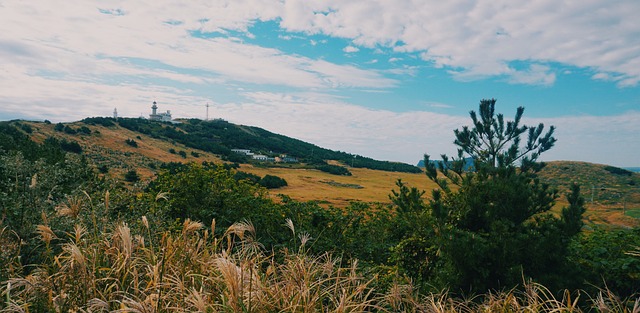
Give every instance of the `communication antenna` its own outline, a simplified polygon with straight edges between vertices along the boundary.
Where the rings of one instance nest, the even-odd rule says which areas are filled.
[[[206,121],[210,120],[209,119],[209,106],[210,106],[208,102],[207,101],[206,108]]]

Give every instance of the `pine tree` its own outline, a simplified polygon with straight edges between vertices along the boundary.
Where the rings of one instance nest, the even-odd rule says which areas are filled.
[[[485,292],[489,289],[511,288],[522,282],[523,277],[549,281],[562,273],[557,273],[565,259],[567,239],[578,232],[583,210],[579,210],[579,189],[573,195],[576,206],[568,209],[560,220],[549,213],[557,197],[558,192],[538,180],[537,173],[544,165],[536,162],[540,155],[554,146],[553,125],[545,134],[543,124],[531,127],[520,124],[525,108],[518,107],[514,120],[505,122],[503,114],[495,114],[495,99],[480,101],[479,112],[470,111],[473,126],[455,130],[455,143],[458,147],[458,156],[454,158],[442,155],[443,163],[431,163],[429,155],[425,155],[426,175],[440,187],[433,191],[428,211],[432,218],[432,224],[426,226],[434,229],[439,255],[446,271],[440,271],[441,281],[449,281],[449,286],[462,291]],[[465,159],[469,157],[473,158],[475,170],[465,171]],[[520,138],[526,134],[527,138],[524,144]],[[438,175],[438,169],[444,176]]]

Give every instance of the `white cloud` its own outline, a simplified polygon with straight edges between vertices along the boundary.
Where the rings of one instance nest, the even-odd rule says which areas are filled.
[[[597,71],[618,73],[623,75],[617,79],[620,85],[636,85],[640,77],[640,24],[636,22],[636,12],[640,11],[640,2],[623,0],[605,1],[592,0],[572,2],[559,2],[551,0],[524,2],[502,0],[494,1],[411,1],[407,0],[389,1],[344,1],[335,0],[320,2],[285,1],[287,14],[282,16],[281,26],[291,30],[312,33],[322,33],[337,37],[352,39],[354,43],[369,47],[379,45],[393,47],[396,51],[421,52],[424,59],[453,69],[455,73],[468,78],[476,78],[497,75],[513,76],[512,82],[524,83],[547,84],[553,81],[552,75],[523,78],[530,75],[512,69],[508,65],[510,61],[527,60],[543,63],[551,61],[581,67],[590,67]]]
[[[251,101],[247,103],[227,104],[221,105],[218,109],[229,121],[262,127],[274,132],[283,134],[329,148],[381,159],[400,161],[415,164],[426,151],[435,154],[455,151],[450,145],[453,129],[463,122],[464,118],[426,112],[416,112],[398,113],[382,110],[374,110],[348,104],[338,98],[316,93],[287,94],[267,93],[251,93],[246,95]],[[270,119],[265,119],[264,116],[270,116]],[[422,134],[430,134],[423,138]]]
[[[550,118],[531,120],[524,119],[524,123],[533,123],[543,122],[546,126],[555,125],[557,129],[555,136],[558,140],[554,148],[544,154],[542,159],[551,160],[564,160],[583,161],[620,166],[636,166],[638,158],[632,157],[640,154],[640,147],[636,136],[640,131],[640,112],[631,111],[621,115],[607,116],[583,116]]]
[[[510,83],[522,84],[539,85],[551,86],[554,83],[556,78],[555,73],[551,72],[550,66],[541,65],[537,64],[532,64],[527,71],[516,71],[514,70],[509,79]]]
[[[332,87],[336,85],[349,86],[351,81],[370,82],[369,87],[388,84],[388,80],[373,71],[360,70],[352,71],[353,66],[331,71],[343,76],[330,76],[326,73],[311,69],[315,61],[304,57],[287,55],[278,50],[247,44],[232,38],[220,38],[200,39],[192,37],[189,32],[225,32],[229,29],[245,32],[250,39],[247,29],[256,20],[276,19],[279,9],[270,1],[244,1],[182,4],[174,1],[163,1],[146,4],[142,2],[114,2],[109,8],[99,1],[70,1],[65,4],[35,5],[14,1],[8,3],[0,13],[3,22],[0,29],[6,35],[0,45],[0,55],[9,54],[15,59],[22,55],[31,56],[29,63],[24,59],[18,63],[27,68],[60,73],[61,77],[83,73],[90,77],[102,74],[107,67],[96,68],[91,64],[105,58],[118,58],[148,60],[176,68],[173,72],[194,70],[205,71],[224,77],[228,80],[306,88]],[[166,79],[177,78],[180,83],[190,80],[183,76],[164,75]],[[110,71],[121,70],[126,66],[120,66]],[[338,64],[332,64],[332,68],[340,68]]]
[[[360,49],[356,47],[352,46],[348,46],[344,48],[343,47],[343,51],[347,53],[354,53],[360,51]]]
[[[385,91],[403,84],[384,75],[415,76],[420,68],[406,66],[384,70],[368,70],[352,64],[344,65],[248,43],[259,34],[250,33],[252,24],[268,20],[293,33],[281,33],[281,40],[304,39],[314,46],[328,43],[322,36],[306,37],[298,36],[321,34],[348,40],[347,52],[365,47],[381,52],[395,51],[389,63],[419,55],[430,66],[445,68],[456,78],[466,80],[495,76],[515,84],[552,85],[556,78],[555,63],[590,68],[594,79],[616,82],[620,86],[636,86],[640,80],[640,26],[635,15],[640,11],[640,2],[622,0],[561,2],[550,0],[515,2],[506,0],[450,1],[373,0],[369,1],[328,0],[324,1],[272,0],[205,1],[149,0],[126,1],[70,0],[61,2],[4,0],[0,12],[0,114],[67,121],[95,115],[110,115],[115,106],[122,116],[137,116],[148,113],[150,100],[158,98],[162,110],[169,109],[177,116],[203,117],[202,104],[210,101],[195,90],[216,88],[239,91],[248,101],[214,101],[215,113],[232,121],[259,126],[332,148],[384,159],[400,160],[413,163],[424,153],[452,153],[452,130],[466,123],[466,118],[423,112],[396,113],[382,110],[372,110],[348,104],[348,99],[326,95],[338,89],[358,88],[364,91]],[[586,160],[604,163],[618,147],[626,147],[625,160],[614,161],[622,165],[639,152],[635,144],[640,117],[635,111],[625,115],[597,118],[589,116],[548,120],[558,126],[558,147],[548,154],[556,158],[572,158],[572,151],[578,151]],[[257,92],[265,90],[285,90],[281,92]]]
[[[318,93],[284,94],[272,93],[248,93],[249,102],[221,104],[216,110],[231,122],[262,127],[274,132],[311,142],[320,146],[386,160],[402,161],[411,164],[417,163],[425,152],[435,157],[444,153],[451,155],[456,154],[456,148],[452,142],[454,138],[453,130],[472,123],[470,118],[419,111],[399,113],[382,110],[374,110],[348,104],[341,99]],[[543,160],[573,160],[632,167],[634,159],[629,159],[629,154],[635,155],[640,154],[640,148],[630,143],[638,142],[635,134],[640,133],[640,112],[629,112],[623,115],[599,117],[589,116],[548,118],[542,119],[523,119],[524,124],[533,125],[542,122],[548,127],[552,124],[558,128],[554,136],[559,140],[555,147],[543,155]],[[445,108],[454,106],[444,103],[429,103],[435,106]],[[613,153],[621,147],[626,147],[622,153]]]
[[[429,107],[436,108],[441,108],[448,109],[453,108],[453,106],[448,104],[435,102],[426,102],[428,103],[424,103]]]

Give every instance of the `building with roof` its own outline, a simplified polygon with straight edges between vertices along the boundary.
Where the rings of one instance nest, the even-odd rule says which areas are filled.
[[[149,116],[150,121],[151,120],[167,122],[171,122],[172,118],[171,114],[169,110],[166,111],[166,113],[158,113],[157,111],[158,107],[156,101],[155,102],[154,100],[152,108],[151,106],[152,112]]]

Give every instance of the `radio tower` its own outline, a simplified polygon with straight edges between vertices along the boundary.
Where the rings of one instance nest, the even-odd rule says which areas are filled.
[[[206,105],[206,121],[210,120],[209,119],[208,117],[209,113],[209,106],[210,106],[208,102]]]

